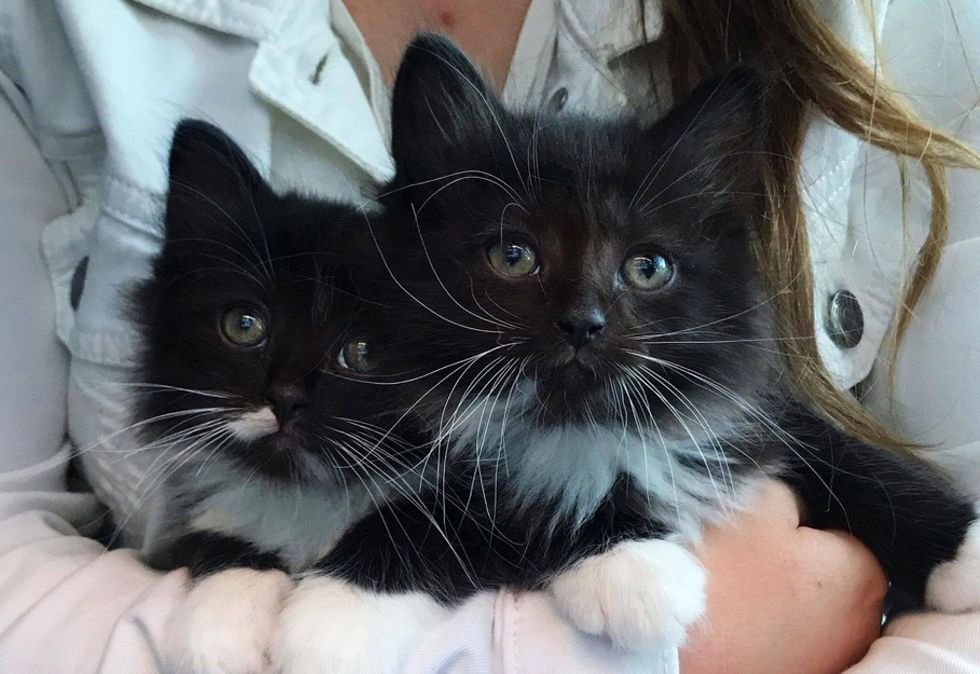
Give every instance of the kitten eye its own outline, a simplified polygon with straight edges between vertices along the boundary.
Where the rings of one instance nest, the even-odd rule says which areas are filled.
[[[338,364],[343,368],[358,372],[365,372],[370,369],[369,352],[368,342],[362,339],[355,339],[350,341],[343,347],[338,355]]]
[[[538,266],[535,252],[530,246],[509,242],[495,244],[487,249],[487,258],[493,268],[502,275],[513,278],[532,275],[538,271]]]
[[[654,290],[664,287],[673,277],[673,268],[671,262],[663,255],[654,253],[646,255],[635,255],[628,258],[623,265],[622,274],[627,283],[636,288],[643,290]]]
[[[252,347],[262,344],[266,338],[266,322],[258,313],[253,310],[245,308],[233,308],[225,313],[221,321],[221,330],[225,338],[235,346]]]

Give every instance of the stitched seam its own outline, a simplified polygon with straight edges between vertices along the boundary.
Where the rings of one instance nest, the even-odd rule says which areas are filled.
[[[824,196],[824,202],[830,202],[843,191],[851,186],[853,180],[847,180],[841,182],[836,189],[833,190],[830,195]],[[852,158],[859,153],[861,147],[857,147],[854,151],[850,153],[843,159],[838,164],[834,169],[826,174],[828,178],[836,172],[840,171],[846,161]]]
[[[521,670],[517,644],[518,642],[518,623],[520,618],[519,601],[519,595],[514,594],[512,595],[513,601],[514,617],[512,635],[512,646],[514,666],[514,674],[519,674]]]
[[[267,12],[271,11],[270,7],[265,3],[261,0],[232,0],[234,2],[247,5],[255,8],[261,11]]]
[[[162,233],[149,223],[139,217],[107,205],[103,205],[101,209],[103,213],[119,221],[136,229],[138,229],[151,236],[158,241],[162,239]]]
[[[825,182],[836,173],[842,169],[844,164],[857,154],[860,148],[855,148],[843,157],[832,167],[816,177],[810,185],[801,185],[805,191],[816,187]]]
[[[573,39],[585,52],[589,54],[590,60],[597,64],[603,64],[607,69],[609,64],[604,64],[603,60],[593,44],[588,40],[588,33],[582,25],[579,17],[572,7],[566,2],[561,2],[558,14],[558,21],[567,25],[569,29],[569,33]]]
[[[163,195],[150,190],[126,179],[110,173],[105,176],[106,182],[111,182],[139,193],[157,201],[163,201]]]
[[[246,33],[250,36],[257,34],[261,39],[267,39],[272,32],[257,22],[249,22],[236,17],[226,16],[218,20],[213,12],[195,10],[191,2],[178,2],[170,5],[178,13],[181,18],[220,30],[226,28],[233,28]],[[262,10],[269,14],[269,19],[274,15],[267,10]],[[150,2],[148,6],[155,6],[156,3]],[[234,0],[242,3],[245,0]]]
[[[12,44],[12,32],[13,22],[11,18],[7,13],[0,9],[0,71],[5,72],[12,82],[19,83],[23,81],[22,72]]]

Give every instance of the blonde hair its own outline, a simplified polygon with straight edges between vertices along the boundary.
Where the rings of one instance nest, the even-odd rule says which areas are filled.
[[[787,364],[796,393],[831,421],[853,435],[878,446],[904,448],[912,446],[882,424],[849,393],[838,390],[819,357],[815,339],[814,290],[806,229],[802,211],[798,177],[799,159],[810,112],[817,110],[840,127],[864,138],[870,143],[921,163],[931,188],[932,208],[928,234],[917,259],[892,331],[895,346],[908,328],[916,304],[937,268],[948,230],[946,167],[980,168],[980,154],[922,121],[896,93],[884,86],[878,73],[840,40],[806,0],[665,0],[665,29],[674,97],[681,96],[717,65],[744,58],[771,67],[775,75],[771,100],[772,126],[763,178],[765,213],[758,230],[757,255],[773,292]]]

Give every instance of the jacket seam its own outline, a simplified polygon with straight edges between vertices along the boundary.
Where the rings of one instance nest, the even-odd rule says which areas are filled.
[[[518,628],[520,617],[520,612],[519,603],[520,599],[518,595],[512,594],[510,596],[514,614],[512,633],[512,646],[514,669],[514,674],[520,674],[521,670],[518,645]]]

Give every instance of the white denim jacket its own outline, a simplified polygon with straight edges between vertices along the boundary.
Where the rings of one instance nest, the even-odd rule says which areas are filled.
[[[372,184],[391,175],[387,145],[388,91],[356,26],[340,0],[0,0],[0,91],[29,128],[63,192],[68,212],[46,226],[42,242],[55,293],[58,334],[70,351],[69,428],[71,441],[81,453],[85,474],[100,499],[125,514],[128,541],[137,543],[152,517],[151,457],[119,455],[137,444],[126,425],[124,381],[133,364],[134,335],[121,316],[119,289],[146,275],[158,245],[170,134],[180,117],[203,117],[225,128],[278,186],[301,187],[325,196],[360,202]],[[927,224],[929,195],[919,175],[913,172],[904,228],[896,161],[816,115],[806,138],[800,175],[813,262],[818,348],[837,383],[846,389],[866,379],[872,371]],[[657,0],[647,0],[643,31],[636,1],[532,0],[502,96],[511,105],[616,114],[632,110],[655,117],[670,100],[662,83],[652,92],[640,50],[648,50],[666,83],[660,47],[661,11]],[[3,633],[6,597],[0,598],[0,671],[150,672],[156,668],[155,650],[163,615],[182,592],[179,573],[159,579],[119,550],[84,566],[91,584],[119,594],[105,608],[117,613],[113,627],[91,636],[101,656],[70,658],[72,641],[54,653],[39,646],[66,614],[44,579],[47,565],[60,565],[57,538],[35,533],[49,526],[37,495],[58,490],[68,449],[18,472],[0,473],[0,490],[36,496],[0,502],[0,517],[20,517],[14,541],[47,541],[35,568],[39,590],[53,605],[39,617],[28,610]],[[931,122],[977,141],[976,87],[968,66],[979,67],[980,12],[968,0],[927,10],[915,0],[875,0],[867,5],[837,0],[816,3],[837,32],[872,64],[879,40],[885,69],[900,90],[909,92]],[[602,642],[571,633],[540,597],[502,594],[475,597],[415,653],[412,671],[545,671],[615,671],[676,672],[676,652],[632,658],[613,653]],[[85,525],[92,504],[52,500],[50,508],[74,527]],[[950,39],[954,5],[962,36]],[[64,542],[67,557],[85,556]],[[0,583],[7,576],[0,554]],[[37,598],[26,590],[24,607]]]

